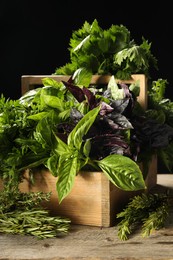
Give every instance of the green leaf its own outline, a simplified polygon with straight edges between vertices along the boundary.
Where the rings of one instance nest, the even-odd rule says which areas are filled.
[[[136,97],[138,97],[140,93],[140,84],[139,80],[134,83],[130,84],[129,89],[129,90],[133,92]]]
[[[30,115],[26,118],[31,119],[37,121],[41,120],[43,117],[47,116],[49,112],[42,112],[32,115]]]
[[[87,157],[89,157],[89,155],[91,148],[91,143],[89,138],[88,140],[86,140],[84,145],[83,148],[83,154]]]
[[[89,35],[81,41],[79,45],[75,47],[73,51],[75,52],[79,50],[83,47],[83,44],[84,46],[86,42],[90,40],[90,35]]]
[[[85,68],[79,68],[78,71],[77,69],[73,75],[73,79],[75,84],[78,85],[82,85],[86,87],[88,87],[91,81],[92,73],[92,72]]]
[[[51,157],[49,157],[45,166],[47,167],[52,174],[53,176],[57,177],[57,171],[59,160],[59,156],[56,154],[52,155]]]
[[[44,100],[45,104],[49,106],[50,107],[58,109],[59,111],[63,111],[64,109],[64,101],[60,99],[57,97],[49,95],[42,95],[42,99]]]
[[[97,162],[99,166],[113,184],[117,186],[119,188],[128,191],[133,191],[137,190],[144,189],[146,188],[145,181],[144,181],[142,173],[139,167],[134,161],[127,157],[121,155],[115,154],[106,157],[102,160]]]
[[[141,51],[141,47],[136,45],[135,45],[130,48],[126,48],[122,50],[115,55],[115,61],[118,65],[122,66],[121,65],[127,58],[131,63],[133,60],[134,64],[137,64],[137,66],[142,67],[142,66],[147,67],[148,65],[147,61],[144,55]]]
[[[52,131],[50,123],[50,118],[46,117],[43,117],[42,120],[39,121],[36,127],[36,130],[34,134],[34,138],[40,143],[42,144],[42,146],[46,148],[48,146],[52,147]]]
[[[114,76],[111,76],[111,77],[108,84],[107,89],[111,91],[112,98],[115,100],[119,99],[123,99],[125,97],[124,95],[124,91],[123,89],[119,89],[119,88],[115,80]]]
[[[52,78],[46,77],[42,79],[42,82],[44,86],[51,86],[55,88],[60,89],[62,86],[62,82],[58,82]]]
[[[70,117],[70,109],[66,109],[68,110],[65,110],[59,113],[58,116],[60,121],[64,121],[68,118]]]
[[[73,187],[75,179],[75,177],[79,169],[78,159],[77,156],[75,156],[71,155],[71,158],[68,158],[61,160],[61,164],[59,165],[58,174],[58,180],[56,184],[57,191],[58,195],[59,203],[61,203],[64,198],[69,194]]]
[[[71,151],[68,145],[64,142],[57,136],[55,135],[57,134],[54,134],[55,136],[56,141],[58,141],[54,144],[55,150],[54,150],[59,156],[69,153],[70,155]]]
[[[80,150],[83,139],[83,136],[86,135],[91,126],[94,122],[100,110],[100,107],[97,107],[87,113],[78,123],[75,127],[71,132],[68,137],[68,145],[71,146],[75,147],[79,150]]]

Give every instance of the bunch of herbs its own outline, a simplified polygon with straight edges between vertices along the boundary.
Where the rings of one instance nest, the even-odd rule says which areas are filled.
[[[72,35],[69,42],[69,51],[70,61],[63,66],[56,68],[55,74],[60,75],[73,75],[74,82],[77,84],[87,86],[90,84],[92,75],[96,74],[101,75],[114,75],[118,79],[130,79],[132,74],[144,74],[150,79],[151,69],[157,70],[158,68],[156,58],[151,51],[151,44],[143,36],[141,45],[136,43],[127,27],[123,25],[112,25],[107,30],[100,27],[96,19],[90,24],[86,20],[82,27],[77,30],[73,31]]]
[[[142,231],[142,237],[147,237],[152,234],[156,230],[158,230],[164,227],[169,215],[171,205],[170,202],[170,195],[162,193],[146,194],[142,193],[142,195],[138,195],[131,199],[131,200],[122,212],[118,213],[116,217],[120,220],[118,224],[118,237],[122,240],[128,240],[131,235],[141,227]]]
[[[25,235],[31,235],[41,239],[55,237],[68,233],[70,226],[70,220],[66,218],[58,216],[50,216],[49,211],[42,206],[42,202],[50,200],[51,193],[35,192],[24,193],[19,191],[18,187],[14,186],[9,191],[9,188],[6,184],[4,188],[0,193],[0,233],[16,234]]]
[[[117,84],[113,75],[106,86],[99,86],[88,88],[75,85],[71,77],[68,82],[57,82],[52,79],[46,78],[43,81],[44,87],[29,91],[17,101],[5,100],[1,97],[1,123],[0,140],[5,149],[1,151],[0,159],[2,163],[0,167],[0,172],[3,180],[8,186],[20,182],[26,169],[31,169],[42,165],[48,169],[54,176],[59,177],[56,184],[59,201],[60,202],[69,194],[73,187],[75,181],[75,177],[80,170],[84,170],[90,167],[95,170],[102,171],[112,183],[121,189],[130,191],[145,189],[145,180],[148,170],[148,166],[153,154],[157,154],[157,149],[162,149],[166,147],[173,136],[173,129],[166,124],[161,124],[156,120],[147,117],[146,112],[141,107],[137,100],[137,95],[139,86],[138,83],[129,86],[125,84]],[[142,173],[137,163],[143,162],[146,170]],[[168,134],[164,136],[164,142],[159,141],[162,136],[164,131]]]
[[[140,89],[138,82],[131,85],[116,83],[115,78],[124,79],[129,79],[132,73],[143,73],[150,79],[150,70],[152,66],[157,69],[157,61],[151,52],[151,44],[142,37],[143,43],[138,46],[131,37],[130,33],[125,26],[112,26],[107,30],[103,30],[98,24],[97,19],[91,25],[85,22],[82,28],[73,32],[69,48],[71,62],[57,69],[55,74],[71,75],[70,79],[66,82],[63,81],[59,83],[49,78],[44,78],[42,87],[30,91],[17,100],[5,99],[1,94],[0,103],[0,176],[4,185],[4,189],[6,193],[14,191],[23,180],[26,169],[30,169],[30,173],[36,167],[44,167],[49,170],[51,174],[58,178],[56,187],[60,204],[73,188],[76,176],[80,170],[93,169],[103,172],[112,183],[123,190],[144,190],[148,167],[154,153],[159,155],[168,169],[172,169],[173,132],[172,123],[172,101],[164,99],[165,81],[159,80],[154,82],[149,89],[149,98],[148,109],[144,111],[137,100]],[[111,74],[111,80],[104,86],[90,86],[92,74]],[[27,230],[37,232],[34,234],[41,234],[34,228],[27,227]],[[142,162],[145,166],[142,173],[138,164]]]

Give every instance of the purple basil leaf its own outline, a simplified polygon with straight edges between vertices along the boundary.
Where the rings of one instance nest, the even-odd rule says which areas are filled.
[[[112,129],[133,129],[133,126],[132,125],[124,115],[123,117],[123,115],[112,112],[111,114],[107,116],[107,120],[109,124]]]
[[[76,99],[79,103],[80,103],[86,99],[82,89],[79,87],[75,85],[72,85],[74,84],[68,82],[62,81],[62,82],[66,87],[72,94]]]
[[[72,119],[72,123],[73,121],[76,125],[83,117],[83,116],[76,108],[72,108],[70,112],[70,118]]]
[[[166,124],[159,124],[156,120],[143,118],[140,121],[139,117],[138,120],[132,123],[134,127],[135,133],[133,137],[133,139],[135,135],[135,140],[133,141],[136,141],[141,144],[140,145],[142,148],[142,146],[146,147],[148,143],[148,147],[157,148],[163,148],[167,146],[173,139],[173,128],[170,126]]]
[[[127,98],[131,98],[132,96],[132,95],[127,84],[121,83],[119,84],[120,86],[124,91],[126,99]]]
[[[83,88],[83,92],[87,98],[90,109],[91,109],[95,108],[98,104],[98,102],[95,97],[95,96],[88,88],[84,87]]]
[[[115,100],[111,101],[110,105],[112,106],[110,107],[113,107],[115,112],[118,113],[122,114],[125,110],[127,107],[129,103],[129,99],[117,99],[119,100]]]
[[[101,102],[101,104],[100,115],[103,116],[107,114],[112,112],[114,110],[111,106],[104,102]]]
[[[100,160],[111,154],[120,154],[125,155],[130,157],[131,155],[130,148],[128,144],[124,141],[122,136],[114,134],[107,134],[103,135],[97,136],[91,139],[91,147],[90,156],[93,158]]]

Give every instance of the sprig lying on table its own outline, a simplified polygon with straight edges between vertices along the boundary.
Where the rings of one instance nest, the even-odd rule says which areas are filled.
[[[140,226],[142,225],[142,236],[145,237],[149,236],[154,230],[158,230],[164,226],[166,221],[169,214],[169,197],[168,195],[163,193],[157,194],[144,194],[143,192],[143,194],[135,196],[127,205],[125,209],[121,212],[117,214],[117,218],[121,218],[122,219],[118,224],[118,237],[122,240],[127,240],[132,233]]]
[[[70,220],[66,218],[63,218],[59,216],[50,216],[48,211],[41,206],[41,202],[45,200],[48,201],[50,198],[50,193],[36,192],[25,193],[21,193],[17,188],[12,191],[8,191],[8,189],[4,189],[4,190],[0,192],[0,232],[2,233],[26,235],[31,235],[36,237],[40,239],[56,237],[60,235],[68,233],[70,225]]]

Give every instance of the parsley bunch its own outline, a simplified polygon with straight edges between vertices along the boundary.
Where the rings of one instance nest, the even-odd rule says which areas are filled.
[[[139,46],[132,37],[129,30],[123,25],[113,25],[106,30],[102,29],[99,25],[97,20],[95,19],[91,25],[86,20],[81,28],[73,32],[69,44],[70,62],[56,69],[54,74],[61,75],[74,75],[75,83],[87,86],[90,82],[92,75],[96,74],[101,75],[105,74],[112,75],[119,79],[129,79],[132,74],[144,74],[150,79],[150,69],[157,69],[157,60],[151,52],[151,43],[150,43],[142,37],[142,42]]]

